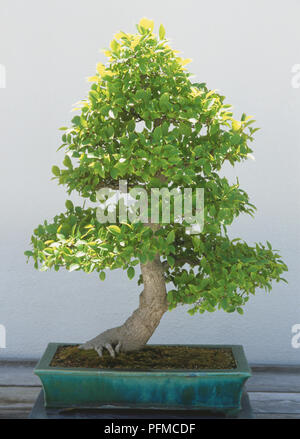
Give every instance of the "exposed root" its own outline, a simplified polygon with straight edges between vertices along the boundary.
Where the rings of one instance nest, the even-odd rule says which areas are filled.
[[[94,349],[101,358],[105,348],[113,358],[120,352],[126,352],[134,350],[139,349],[143,347],[144,343],[138,342],[126,332],[125,328],[121,326],[107,330],[96,337],[83,344],[78,347],[84,350]]]

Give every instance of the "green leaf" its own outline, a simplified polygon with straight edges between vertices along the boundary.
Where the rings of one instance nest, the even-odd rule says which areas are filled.
[[[139,255],[139,257],[141,264],[145,264],[147,261],[147,257],[145,253],[141,253],[143,254]]]
[[[129,267],[127,271],[128,278],[131,280],[135,275],[135,269],[133,267]]]
[[[166,111],[169,110],[171,106],[169,100],[169,94],[167,93],[163,93],[160,98],[159,100],[159,104],[162,111]]]
[[[237,310],[238,313],[242,315],[244,314],[244,312],[242,308],[240,307],[238,307]]]
[[[139,68],[141,72],[141,73],[146,74],[147,71],[145,63],[143,61],[139,61]]]
[[[73,125],[78,126],[80,125],[81,121],[81,120],[80,116],[76,115],[77,116],[73,117],[72,121]]]
[[[174,230],[173,230],[169,232],[166,239],[167,244],[170,244],[175,241],[175,234]]]
[[[33,252],[31,251],[26,251],[25,250],[24,255],[29,257],[33,256]]]
[[[103,281],[105,280],[106,276],[105,272],[103,271],[101,271],[99,275],[100,280]]]
[[[162,130],[161,126],[157,126],[159,127],[156,127],[153,133],[153,138],[155,142],[159,142],[162,136]]]
[[[63,163],[67,168],[72,169],[73,169],[72,161],[68,155],[66,155],[64,159]]]
[[[128,128],[128,132],[133,132],[135,129],[135,122],[136,121],[132,120],[128,123],[127,130]]]
[[[169,125],[166,121],[162,124],[162,132],[163,136],[167,136],[168,135]]]
[[[174,266],[175,262],[175,260],[173,256],[168,255],[167,258],[168,264],[172,267]]]
[[[119,171],[117,167],[113,167],[110,171],[110,174],[113,179],[116,179],[118,177],[119,173]]]
[[[280,280],[281,280],[288,284],[288,282],[285,278],[281,277],[280,276]]]
[[[162,41],[165,37],[165,32],[166,34],[164,26],[161,24],[159,28],[159,37]]]
[[[173,290],[170,290],[167,294],[167,300],[170,304],[171,303],[174,301],[173,294]]]
[[[241,139],[240,135],[236,134],[235,134],[231,137],[230,141],[232,145],[238,145],[241,141]]]
[[[74,208],[74,206],[71,200],[66,200],[65,205],[68,211],[69,210],[73,210]]]
[[[221,300],[220,304],[223,309],[226,310],[228,306],[228,302],[227,298],[225,298]]]
[[[113,126],[109,125],[111,126],[108,126],[106,130],[107,132],[107,134],[109,138],[113,136],[114,134],[114,130]]]
[[[58,166],[53,166],[52,169],[52,173],[56,176],[60,176],[60,168],[59,170]]]
[[[191,132],[191,129],[190,124],[182,122],[179,127],[180,133],[186,136],[189,136]]]

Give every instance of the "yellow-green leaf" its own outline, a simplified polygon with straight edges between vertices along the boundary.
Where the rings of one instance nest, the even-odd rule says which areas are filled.
[[[52,169],[52,173],[56,176],[60,176],[60,170],[57,166],[53,166]]]
[[[155,21],[151,20],[148,19],[144,17],[140,20],[139,25],[140,26],[147,30],[150,29],[152,32],[154,28],[154,22]]]
[[[242,124],[241,123],[241,122],[234,120],[232,122],[232,128],[235,132],[236,131],[240,129]]]
[[[121,229],[117,226],[116,225],[112,225],[106,228],[112,233],[116,235],[116,234],[120,234],[121,233]]]
[[[162,41],[165,37],[165,29],[163,25],[161,24],[159,28],[159,37]]]
[[[90,224],[88,225],[87,225],[83,228],[87,229],[91,229],[94,228],[94,225]]]

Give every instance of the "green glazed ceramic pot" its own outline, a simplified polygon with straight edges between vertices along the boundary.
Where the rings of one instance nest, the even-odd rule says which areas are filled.
[[[242,346],[236,345],[187,345],[192,347],[222,348],[231,348],[237,367],[233,369],[219,370],[208,369],[190,370],[127,370],[103,369],[50,367],[51,361],[58,347],[62,345],[70,345],[70,343],[50,343],[34,371],[41,381],[43,386],[46,408],[65,408],[78,407],[83,408],[98,407],[119,407],[141,409],[163,409],[206,410],[220,412],[232,415],[238,412],[241,407],[241,398],[244,384],[251,374]]]

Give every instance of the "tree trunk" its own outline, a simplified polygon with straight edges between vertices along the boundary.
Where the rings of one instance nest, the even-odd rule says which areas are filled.
[[[80,346],[81,349],[95,349],[101,357],[103,348],[107,348],[110,353],[113,356],[121,350],[125,352],[139,349],[143,347],[151,337],[158,325],[163,315],[167,310],[166,286],[164,276],[164,270],[158,254],[153,261],[145,264],[141,264],[141,268],[144,286],[144,290],[140,295],[139,302],[139,306],[126,321],[123,325],[118,327],[107,330],[91,340]]]

